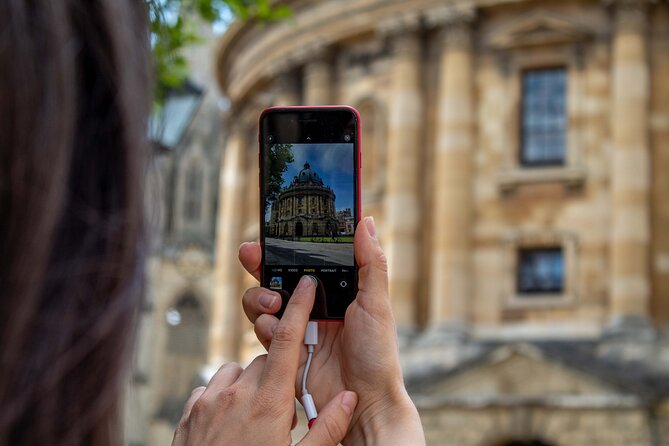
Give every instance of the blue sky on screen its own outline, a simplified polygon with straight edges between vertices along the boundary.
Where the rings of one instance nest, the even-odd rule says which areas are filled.
[[[281,187],[287,187],[292,182],[294,177],[304,168],[304,164],[308,162],[313,170],[319,175],[325,184],[334,190],[336,197],[335,205],[337,211],[350,207],[353,211],[354,195],[354,151],[352,143],[339,143],[335,144],[293,144],[294,162],[288,165],[288,169],[283,177],[284,181]]]

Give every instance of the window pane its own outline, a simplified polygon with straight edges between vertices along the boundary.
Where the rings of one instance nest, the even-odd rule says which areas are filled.
[[[519,294],[559,293],[563,291],[564,285],[564,264],[562,248],[542,248],[540,249],[520,249],[518,253],[518,273],[517,290]]]
[[[566,149],[565,145],[566,121],[566,72],[564,68],[530,70],[523,74],[522,129],[521,164],[526,165],[559,165],[564,164]]]

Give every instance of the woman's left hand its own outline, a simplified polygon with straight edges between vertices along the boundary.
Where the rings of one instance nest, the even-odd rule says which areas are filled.
[[[271,346],[267,355],[258,356],[244,371],[238,364],[230,363],[223,365],[209,382],[208,386],[195,389],[185,405],[184,412],[175,434],[172,446],[223,444],[263,445],[268,444],[291,444],[291,431],[294,409],[295,392],[294,387],[303,341],[305,329],[314,300],[315,286],[311,278],[304,276],[296,289],[280,322],[276,327]],[[323,409],[309,432],[298,444],[304,446],[336,445],[343,439],[347,432],[358,399],[354,392],[344,391],[336,395]]]

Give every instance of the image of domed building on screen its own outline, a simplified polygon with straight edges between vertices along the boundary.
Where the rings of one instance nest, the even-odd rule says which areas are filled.
[[[353,231],[348,231],[349,227],[346,223],[338,221],[338,216],[351,215],[350,209],[336,213],[336,194],[322,179],[307,161],[300,172],[295,176],[290,184],[281,192],[276,201],[272,202],[269,222],[266,236],[280,239],[297,240],[304,237],[311,239],[320,237],[333,239],[341,235],[351,235]]]

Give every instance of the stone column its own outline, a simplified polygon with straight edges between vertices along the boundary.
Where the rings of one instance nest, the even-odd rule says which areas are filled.
[[[628,0],[615,2],[615,27],[613,41],[613,64],[612,119],[611,124],[613,151],[612,156],[611,189],[612,203],[611,238],[610,327],[611,331],[634,329],[647,325],[650,293],[650,210],[649,205],[651,177],[648,131],[650,89],[649,84],[649,68],[647,60],[647,22],[645,1]]]
[[[230,132],[223,156],[223,161],[220,180],[220,207],[217,232],[215,279],[209,342],[209,365],[218,366],[223,362],[236,359],[239,343],[238,335],[241,300],[239,281],[241,274],[241,267],[238,261],[238,248],[241,242],[241,236],[243,217],[240,212],[243,207],[243,177],[245,156],[244,155],[244,135],[240,128],[234,127]]]
[[[285,71],[277,75],[276,80],[276,97],[274,103],[277,106],[300,105],[298,81],[294,72],[290,71]]]
[[[387,186],[384,203],[385,211],[384,238],[389,267],[390,293],[394,314],[401,334],[415,330],[418,292],[420,208],[419,172],[418,168],[422,158],[421,145],[423,125],[424,104],[421,88],[421,45],[417,32],[419,21],[417,16],[402,16],[382,25],[381,31],[392,36],[393,53],[390,71],[392,79],[389,106],[389,120],[387,156]]]
[[[445,21],[439,35],[441,48],[437,108],[437,118],[433,172],[432,224],[431,231],[432,249],[430,263],[430,297],[429,320],[430,330],[460,335],[464,333],[467,322],[468,303],[472,297],[471,270],[471,243],[473,219],[472,169],[474,145],[474,104],[471,31],[471,16],[460,15]]]
[[[669,174],[669,105],[669,37],[669,3],[655,7],[652,17],[653,25],[653,42],[651,46],[653,64],[651,109],[653,116],[651,120],[651,134],[653,177],[653,197],[652,201],[653,217],[652,225],[653,229],[652,237],[653,257],[653,287],[651,311],[654,322],[661,327],[669,334],[669,265]]]
[[[333,83],[332,68],[330,63],[325,55],[320,55],[308,61],[304,69],[304,105],[328,105],[331,101],[331,91],[333,88]]]

